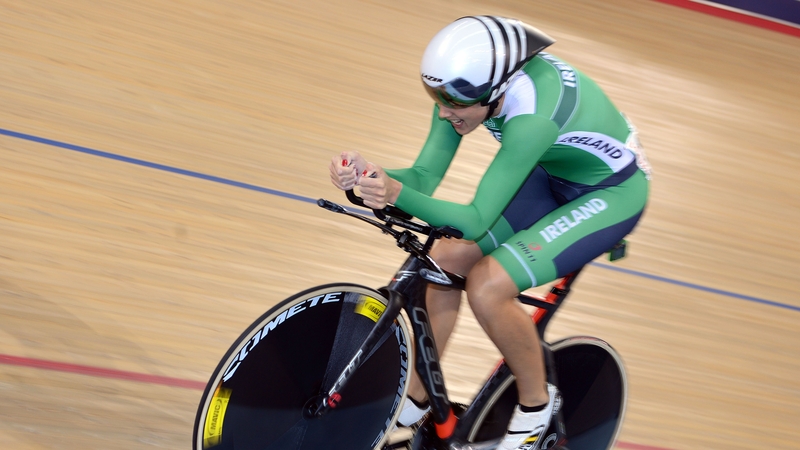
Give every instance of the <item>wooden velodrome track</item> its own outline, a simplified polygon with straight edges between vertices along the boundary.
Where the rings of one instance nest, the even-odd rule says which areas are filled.
[[[0,4],[0,442],[1,449],[73,449],[188,448],[201,388],[227,347],[251,321],[276,302],[301,289],[336,280],[383,286],[404,257],[389,239],[356,221],[322,211],[309,201],[321,197],[344,200],[328,181],[327,162],[337,151],[357,149],[388,168],[409,165],[426,136],[431,106],[418,81],[418,64],[426,43],[438,29],[460,16],[485,13],[517,17],[542,28],[559,41],[550,50],[595,78],[639,127],[655,173],[649,210],[630,240],[630,257],[613,265],[601,260],[586,269],[573,295],[550,327],[550,339],[585,333],[610,341],[624,356],[630,383],[629,406],[618,449],[800,449],[800,201],[798,133],[800,122],[800,39],[646,0],[480,1],[176,1],[4,0]],[[497,355],[466,309],[444,365],[455,399],[466,400],[494,365]],[[466,202],[497,144],[480,130],[470,135],[437,196]]]

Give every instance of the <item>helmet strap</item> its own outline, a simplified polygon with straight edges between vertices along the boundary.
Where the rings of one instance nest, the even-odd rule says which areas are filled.
[[[501,95],[498,99],[493,101],[488,104],[489,108],[488,109],[487,114],[483,121],[489,120],[494,115],[497,108],[503,96]]]

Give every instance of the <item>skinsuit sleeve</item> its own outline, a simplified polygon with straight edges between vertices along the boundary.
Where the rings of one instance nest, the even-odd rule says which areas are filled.
[[[446,141],[450,145],[443,149],[432,144],[430,136],[412,170],[386,172],[392,177],[402,182],[404,186],[396,202],[396,206],[417,217],[435,226],[450,225],[462,231],[465,239],[476,240],[496,221],[535,167],[541,157],[558,138],[558,126],[548,118],[533,113],[513,117],[503,125],[502,132],[503,139],[501,147],[479,183],[473,201],[469,204],[464,205],[432,198],[431,193],[441,180],[454,155],[458,142]],[[444,134],[446,130],[433,130],[443,126],[449,128],[451,133],[458,135],[446,121],[440,121],[435,113],[431,136]]]
[[[428,137],[413,166],[406,169],[386,169],[385,171],[390,177],[399,181],[404,185],[404,189],[408,187],[425,195],[430,196],[441,181],[456,153],[461,137],[447,122],[438,118],[439,109],[437,104],[434,108],[430,131]]]

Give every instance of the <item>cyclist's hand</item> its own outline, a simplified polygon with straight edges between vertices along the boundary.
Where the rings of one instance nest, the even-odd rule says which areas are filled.
[[[365,172],[362,172],[362,176],[358,182],[360,194],[367,206],[374,209],[380,209],[384,207],[389,203],[395,203],[396,200],[402,188],[402,184],[398,181],[391,178],[387,175],[381,167],[371,163],[367,163]]]
[[[357,184],[361,176],[366,169],[367,163],[365,159],[357,152],[342,152],[341,154],[332,158],[329,168],[332,183],[338,188],[344,190],[353,189]]]

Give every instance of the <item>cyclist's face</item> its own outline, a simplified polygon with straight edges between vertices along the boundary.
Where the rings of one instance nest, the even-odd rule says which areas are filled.
[[[457,133],[461,135],[466,135],[478,127],[486,117],[489,106],[484,106],[477,104],[465,107],[454,108],[438,103],[439,109],[439,118],[449,121]]]

